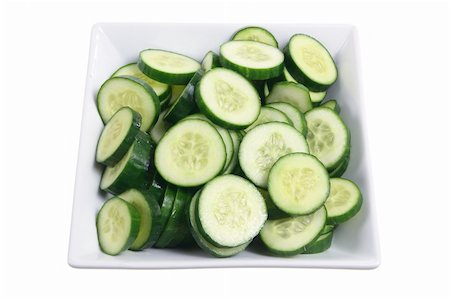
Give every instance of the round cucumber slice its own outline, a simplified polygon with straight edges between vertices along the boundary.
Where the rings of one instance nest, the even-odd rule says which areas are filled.
[[[232,36],[231,40],[241,40],[254,41],[262,43],[278,48],[278,43],[272,33],[271,33],[267,30],[263,28],[254,26],[249,26],[251,27],[245,27],[240,29]]]
[[[325,206],[328,212],[328,216],[327,223],[332,224],[337,224],[342,223],[348,220],[354,216],[358,213],[362,205],[363,199],[361,192],[356,184],[351,181],[347,179],[339,178],[330,178],[330,193],[325,203]]]
[[[258,125],[272,122],[278,122],[285,123],[289,125],[293,126],[293,124],[290,118],[283,112],[279,110],[272,107],[264,106],[266,107],[261,107],[260,113],[258,117],[255,122],[245,129],[244,128],[245,133],[249,131]]]
[[[307,127],[306,120],[303,113],[300,112],[300,111],[290,104],[281,102],[274,102],[266,105],[266,107],[269,107],[274,108],[286,114],[286,115],[291,121],[294,127],[305,136],[307,135]]]
[[[269,94],[266,98],[266,104],[277,102],[282,102],[290,104],[296,108],[301,112],[304,113],[312,109],[312,103],[310,97],[309,90],[303,85],[298,83],[290,82],[279,82],[274,85]]]
[[[220,59],[218,55],[212,51],[209,51],[202,60],[201,65],[202,68],[205,72],[217,67],[220,67]]]

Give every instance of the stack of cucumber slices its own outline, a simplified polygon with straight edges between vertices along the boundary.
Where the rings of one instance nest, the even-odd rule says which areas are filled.
[[[238,31],[218,48],[218,54],[208,49],[201,63],[184,55],[161,49],[147,49],[140,52],[138,61],[121,67],[100,87],[97,97],[98,112],[105,125],[100,135],[96,151],[96,161],[105,166],[99,188],[112,195],[97,213],[96,224],[100,249],[106,254],[117,255],[126,250],[140,251],[149,248],[189,248],[197,246],[214,257],[231,257],[251,246],[263,244],[266,252],[280,256],[320,253],[330,248],[335,228],[357,214],[362,204],[362,195],[357,185],[348,179],[341,178],[350,162],[350,131],[341,117],[337,101],[333,99],[324,102],[328,89],[337,79],[338,73],[332,57],[319,41],[305,34],[294,34],[281,51],[275,37],[263,27],[246,27]],[[262,241],[252,243],[256,237]]]

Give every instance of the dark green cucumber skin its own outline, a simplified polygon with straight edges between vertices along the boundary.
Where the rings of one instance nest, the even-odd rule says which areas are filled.
[[[167,183],[156,170],[154,168],[151,183],[148,190],[155,198],[158,204],[161,205],[163,201],[164,197],[165,190],[167,185]]]
[[[329,84],[324,84],[316,82],[310,78],[298,67],[294,61],[290,52],[290,41],[289,42],[284,49],[285,63],[286,68],[293,78],[298,82],[306,86],[310,90],[316,92],[326,91],[338,78],[338,71],[336,74],[336,80]],[[327,51],[331,58],[332,58],[331,54],[328,51],[320,42],[316,40],[320,44],[321,44],[326,51]],[[298,34],[292,36],[290,40],[295,37]],[[311,39],[315,39],[308,35]],[[298,35],[304,35],[303,33]],[[334,59],[333,62],[334,64]],[[337,72],[337,67],[336,70]]]
[[[139,133],[141,125],[141,115],[135,111],[128,107],[123,107],[116,112],[111,118],[112,120],[116,114],[123,109],[127,109],[131,111],[132,115],[132,122],[125,137],[119,146],[113,154],[109,157],[103,161],[96,161],[107,166],[111,166],[112,167],[120,161],[125,155],[131,146],[134,141],[137,134]],[[99,144],[97,142],[97,151]]]
[[[323,252],[329,249],[332,246],[333,232],[331,231],[326,234],[323,234],[324,238],[320,240],[317,240],[305,246],[304,249],[303,254],[315,254]]]
[[[212,57],[212,61],[211,68],[207,69],[204,67],[203,60],[201,64],[202,68],[205,72],[217,67],[221,67],[220,59],[219,55],[212,51],[209,51],[205,56],[204,60],[207,56],[207,55],[211,53]]]
[[[154,106],[155,112],[154,118],[151,123],[147,131],[149,131],[157,121],[160,111],[160,102],[159,98],[156,94],[151,86],[144,81],[132,76],[118,76],[109,79],[104,82],[98,91],[96,100],[97,102],[97,108],[99,115],[100,115],[103,122],[106,123],[105,119],[104,118],[101,113],[100,109],[98,109],[99,105],[98,103],[100,94],[101,94],[102,88],[109,82],[113,80],[120,79],[126,79],[131,81],[139,85],[149,94],[152,99],[152,102]]]
[[[148,189],[150,179],[149,176],[149,170],[153,162],[153,156],[155,149],[155,145],[148,134],[140,131],[135,138],[133,151],[121,173],[112,184],[104,189],[106,191],[114,195],[117,195],[126,191],[126,190],[134,188],[140,190],[144,190]]]
[[[277,77],[283,72],[284,64],[282,63],[273,67],[269,69],[255,69],[242,66],[236,64],[229,60],[220,53],[220,61],[222,66],[226,68],[230,69],[239,73],[245,77],[250,80],[265,80]]]
[[[267,44],[269,45],[278,48],[278,43],[276,39],[271,32],[264,28],[255,26],[250,26],[242,28],[235,32],[231,38],[231,40],[235,40],[236,36],[244,31],[248,30],[257,29],[264,31],[266,34],[272,38],[274,43],[272,44]]]
[[[128,249],[137,237],[139,231],[140,221],[140,217],[139,213],[135,207],[129,203],[122,199],[118,197],[113,197],[105,202],[100,210],[97,214],[96,219],[97,235],[99,246],[102,252],[106,254],[115,256]],[[131,217],[131,221],[130,230],[128,234],[128,239],[122,248],[118,252],[114,253],[106,252],[102,246],[99,236],[98,221],[99,216],[104,206],[112,200],[119,200],[126,204]]]
[[[363,197],[361,192],[359,192],[359,194],[357,202],[349,211],[342,215],[333,217],[327,216],[327,224],[331,225],[335,225],[343,223],[347,221],[356,215],[360,210],[362,206],[363,202]],[[360,189],[357,186],[358,190]]]
[[[265,80],[253,80],[252,82],[260,97],[262,103],[264,103],[265,95],[264,90],[264,86],[266,82]]]
[[[334,169],[331,171],[329,171],[330,178],[340,177],[344,174],[348,167],[350,162],[350,151],[346,158]]]
[[[172,124],[177,122],[193,112],[196,107],[195,99],[194,98],[196,86],[205,72],[201,69],[196,72],[183,91],[174,103],[170,107],[164,117],[164,120]]]
[[[164,197],[163,201],[161,205],[161,217],[162,231],[161,235],[162,235],[166,227],[170,217],[175,200],[176,193],[178,188],[174,185],[168,183],[165,190]],[[161,247],[159,243],[160,238],[158,238],[158,239],[154,245],[154,247]]]
[[[338,103],[335,99],[331,99],[326,102],[321,104],[320,107],[324,107],[329,108],[333,110],[337,113],[340,114],[341,109]]]
[[[157,247],[162,248],[168,247],[171,245],[173,247],[180,243],[184,239],[185,235],[183,233],[183,226],[186,225],[184,216],[186,205],[191,195],[189,190],[185,188],[177,187],[176,193],[170,214],[169,218],[162,233],[157,242]]]
[[[147,76],[157,81],[168,84],[173,85],[186,85],[195,73],[195,71],[191,73],[178,74],[174,74],[163,72],[157,69],[151,67],[144,62],[141,58],[141,53],[147,50],[158,50],[156,49],[147,49],[140,52],[137,64],[138,68]],[[163,51],[180,55],[187,57],[193,59],[189,57],[178,53],[162,50]]]

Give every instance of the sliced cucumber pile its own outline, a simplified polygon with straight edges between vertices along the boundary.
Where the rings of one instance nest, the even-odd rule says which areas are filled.
[[[318,40],[303,34],[296,34],[289,41],[283,51],[279,51],[277,39],[265,28],[250,26],[236,31],[230,39],[212,51],[206,49],[201,63],[185,55],[161,49],[148,49],[141,51],[137,62],[121,66],[100,87],[97,96],[98,113],[105,125],[99,137],[95,155],[96,162],[105,166],[99,188],[115,196],[103,203],[97,214],[96,223],[99,248],[104,254],[117,255],[124,251],[159,250],[197,246],[209,255],[222,258],[234,256],[245,250],[258,235],[267,252],[277,256],[320,253],[330,248],[336,227],[354,217],[362,207],[363,197],[359,187],[352,181],[342,178],[350,162],[350,131],[340,115],[340,107],[335,99],[325,99],[332,92],[327,90],[337,79],[337,70],[331,55]]]

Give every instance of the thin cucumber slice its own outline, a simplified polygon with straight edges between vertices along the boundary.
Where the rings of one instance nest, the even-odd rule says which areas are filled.
[[[121,160],[131,146],[135,139],[135,136],[139,133],[141,124],[141,115],[128,107],[123,107],[117,111],[107,123],[102,131],[97,145],[96,154],[96,161],[108,166],[113,166]]]
[[[322,107],[332,109],[334,111],[339,114],[341,110],[339,105],[336,100],[332,99],[331,99],[319,106]]]
[[[171,124],[165,121],[164,117],[167,112],[167,109],[160,114],[157,121],[153,127],[150,131],[150,135],[152,139],[155,143],[158,143],[167,130],[170,128]]]
[[[177,245],[182,241],[185,236],[182,234],[184,230],[185,222],[185,210],[187,202],[189,202],[191,195],[187,189],[183,188],[177,188],[174,200],[170,214],[164,229],[162,233],[157,242],[157,247],[162,248],[169,247],[170,245],[173,247]],[[173,241],[176,240],[176,242]]]
[[[268,104],[265,106],[268,107],[274,108],[286,114],[286,115],[291,121],[294,127],[295,128],[305,136],[307,135],[307,127],[306,120],[303,113],[302,113],[296,108],[290,104],[288,103],[279,102],[276,102]]]
[[[147,132],[156,121],[160,112],[160,105],[159,98],[150,86],[142,80],[129,76],[112,77],[104,82],[97,95],[97,105],[99,113],[104,123],[107,123],[110,119],[120,108],[128,106],[141,115],[142,119],[141,130]]]
[[[265,80],[279,76],[283,70],[284,55],[279,49],[256,41],[249,41],[237,40],[227,42],[221,45],[220,50],[220,59],[222,66],[233,70],[241,74],[251,80]]]
[[[229,133],[231,137],[233,145],[233,154],[229,164],[225,169],[223,173],[224,174],[228,174],[232,173],[236,166],[238,162],[238,156],[240,143],[242,139],[241,135],[235,131],[229,130]],[[228,157],[228,152],[227,155]]]
[[[305,85],[312,91],[321,92],[319,91],[324,91],[336,81],[338,74],[335,64],[332,57],[325,47],[317,40],[309,36],[302,34],[297,34],[292,36],[284,50],[286,68],[295,80]]]
[[[270,197],[269,192],[266,190],[261,188],[257,188],[263,197],[265,201],[267,209],[268,215],[268,219],[272,220],[273,219],[278,219],[283,218],[290,217],[290,215],[278,209],[276,205],[275,205]]]
[[[271,33],[267,30],[263,28],[254,26],[249,26],[251,27],[245,27],[240,29],[232,36],[231,40],[241,40],[254,41],[262,43],[278,48],[278,43],[272,33]]]
[[[214,68],[206,73],[200,81],[196,89],[196,101],[200,111],[215,123],[227,129],[242,129],[248,126],[255,121],[259,113],[261,104],[260,99],[256,90],[249,81],[239,74],[233,71],[222,68]]]
[[[206,72],[214,68],[219,67],[221,66],[220,61],[219,55],[218,55],[212,51],[209,51],[205,56],[202,61],[201,64],[202,69]]]
[[[319,160],[315,157],[306,153],[294,153],[283,156],[277,161],[270,170],[268,177],[268,190],[271,198],[276,206],[281,210],[292,215],[304,215],[312,213],[321,207],[326,201],[330,191],[330,185],[328,172]]]
[[[295,152],[300,152],[309,153],[308,146],[304,136],[290,125],[278,122],[269,122],[269,123],[258,125],[247,133],[241,142],[239,154],[239,164],[246,176],[256,185],[263,188],[267,187],[269,172],[272,167],[277,160],[287,154]]]
[[[265,224],[260,233],[261,240],[272,254],[280,256],[292,256],[304,252],[304,247],[308,244],[312,242],[318,237],[326,222],[327,213],[324,207],[311,214],[274,220],[268,220]]]
[[[167,184],[164,194],[163,200],[161,204],[161,222],[162,232],[164,231],[166,227],[170,217],[175,200],[176,193],[177,191],[177,187],[171,184]],[[158,239],[154,245],[156,247],[160,247],[159,241]]]
[[[147,189],[149,184],[149,173],[148,171],[152,162],[152,154],[154,151],[154,144],[152,143],[149,135],[143,132],[139,132],[134,142],[124,157],[113,167],[107,167],[103,173],[100,185],[100,189],[107,191],[112,194],[117,195],[129,189],[135,188],[141,190]]]
[[[196,221],[196,206],[200,191],[198,191],[191,200],[189,206],[187,210],[187,216],[188,220],[189,228],[194,239],[198,246],[202,249],[207,253],[213,256],[222,258],[226,257],[230,257],[235,255],[245,250],[245,249],[251,242],[251,241],[235,247],[227,247],[229,248],[219,247],[214,245],[207,240],[200,234]]]
[[[101,251],[109,255],[116,255],[128,249],[135,240],[138,234],[140,225],[140,216],[135,207],[117,196],[106,201],[98,213],[96,219],[97,235],[99,244]]]
[[[318,107],[306,113],[305,116],[308,127],[307,139],[311,154],[315,155],[324,165],[329,170],[335,169],[343,160],[348,154],[350,150],[350,133],[340,116],[331,109]]]
[[[187,85],[172,85],[172,92],[171,97],[169,103],[169,105],[173,104],[178,98],[184,90],[186,86]]]
[[[144,74],[153,79],[167,84],[178,85],[186,85],[195,73],[201,66],[197,61],[184,55],[168,51],[155,49],[148,49],[140,52],[137,66]]]
[[[151,183],[148,190],[149,193],[153,194],[154,197],[159,205],[161,205],[164,198],[164,195],[167,184],[164,180],[159,174],[156,170],[154,170],[150,181]]]
[[[131,76],[139,79],[145,82],[152,87],[155,92],[159,98],[161,103],[171,95],[171,87],[164,83],[159,82],[150,78],[140,71],[136,63],[132,63],[121,67],[112,74],[111,77],[126,76]]]
[[[331,231],[327,233],[319,236],[319,238],[311,243],[305,246],[303,254],[315,254],[323,252],[327,250],[331,247],[333,236],[333,232]]]
[[[276,83],[281,82],[285,82],[283,81],[298,83],[289,73],[286,68],[284,66],[282,74],[279,76],[278,77],[267,80],[268,85],[268,89],[271,90]]]
[[[183,91],[179,96],[177,100],[173,103],[171,105],[165,115],[164,120],[170,123],[175,123],[191,113],[196,108],[196,104],[194,98],[194,91],[197,84],[200,80],[203,74],[203,70],[199,69],[193,76]]]
[[[293,124],[290,118],[283,112],[279,110],[272,107],[271,107],[263,106],[265,107],[261,107],[260,113],[258,117],[255,122],[245,129],[243,131],[247,132],[251,130],[258,125],[273,122],[278,122],[285,123],[291,126],[293,126]]]
[[[216,246],[229,247],[235,247],[246,243],[252,240],[259,232],[267,218],[267,211],[264,200],[256,187],[247,180],[235,175],[223,175],[208,182],[202,190],[197,202],[196,213],[199,230],[203,237]]]
[[[330,183],[331,187],[330,194],[325,203],[325,206],[328,212],[328,216],[327,223],[332,224],[337,224],[342,223],[348,220],[354,216],[358,213],[362,205],[363,199],[361,192],[356,184],[351,181],[347,179],[339,178],[331,178]]]
[[[117,196],[133,205],[137,210],[141,218],[138,235],[129,248],[131,250],[141,250],[154,244],[161,233],[161,211],[153,193],[143,192],[136,189],[131,189]]]
[[[348,167],[350,162],[350,151],[349,153],[344,159],[336,168],[331,171],[329,171],[330,178],[335,178],[340,177],[344,174]]]
[[[187,119],[179,122],[168,130],[157,145],[155,153],[155,165],[158,171],[165,180],[178,186],[191,187],[202,185],[216,176],[222,171],[226,160],[226,152],[224,143],[218,131],[209,123],[205,121],[196,119]]]
[[[172,96],[172,91],[166,98],[160,99],[160,110],[162,111],[167,109],[171,100]]]
[[[328,233],[333,231],[336,225],[330,225],[329,224],[325,225],[325,226],[320,233],[320,235],[323,235],[328,234]]]
[[[319,105],[322,100],[326,97],[327,91],[317,92],[310,91],[310,97],[313,104],[315,106]]]
[[[296,108],[301,112],[304,113],[312,109],[312,103],[310,98],[309,91],[306,87],[301,84],[292,82],[279,82],[274,85],[269,94],[265,100],[266,104],[277,102],[284,102],[290,104]]]

